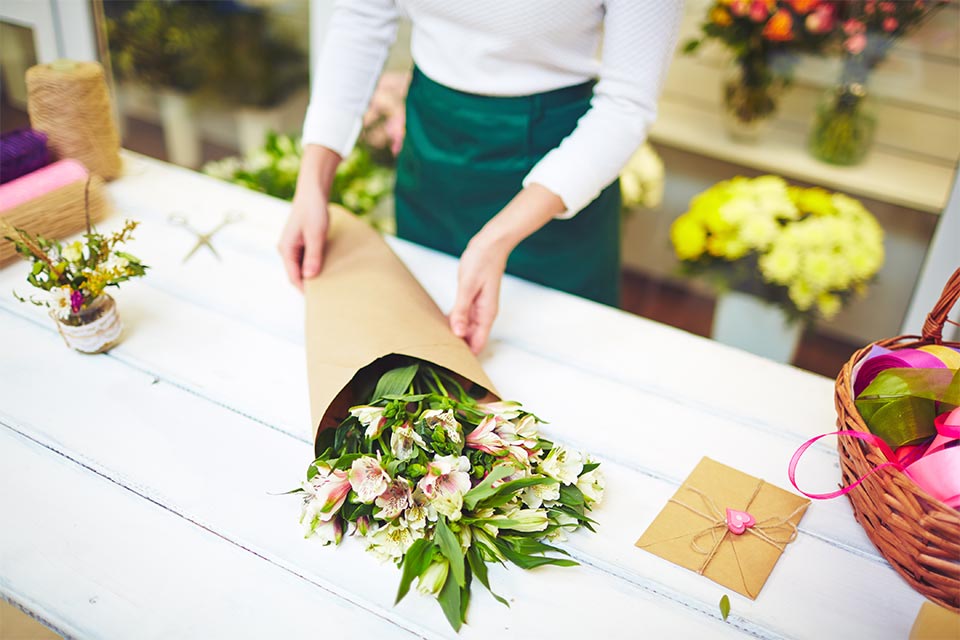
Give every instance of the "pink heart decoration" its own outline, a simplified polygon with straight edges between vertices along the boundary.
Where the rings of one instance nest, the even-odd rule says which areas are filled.
[[[744,533],[746,529],[754,526],[756,521],[752,515],[744,511],[726,508],[726,521],[729,531],[736,535],[740,535]]]

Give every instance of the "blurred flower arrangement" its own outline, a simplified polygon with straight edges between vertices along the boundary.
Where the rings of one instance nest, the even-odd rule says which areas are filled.
[[[295,190],[303,152],[299,138],[269,133],[264,147],[243,157],[229,157],[222,160],[209,163],[203,167],[203,173],[270,195],[287,200],[292,200]],[[371,153],[365,145],[359,144],[339,166],[331,190],[330,201],[344,206],[358,215],[369,217],[384,197],[391,193],[393,184],[393,170],[373,162]],[[389,222],[378,218],[373,221],[385,231],[390,231]]]
[[[541,541],[562,539],[565,533],[584,527],[592,531],[594,522],[587,514],[603,497],[605,482],[598,465],[579,453],[539,437],[538,419],[515,402],[478,403],[447,370],[410,358],[409,364],[387,371],[369,394],[370,405],[353,407],[339,427],[321,432],[316,446],[324,450],[310,466],[299,491],[303,497],[301,519],[306,535],[327,545],[340,543],[345,532],[361,536],[369,552],[401,569],[397,600],[403,599],[416,579],[418,591],[436,598],[453,629],[459,630],[465,620],[474,577],[488,590],[487,563],[512,563],[526,570],[545,565],[575,566],[562,550]],[[506,605],[507,601],[493,593],[494,598]]]
[[[876,274],[884,262],[883,231],[874,217],[854,198],[820,189],[791,186],[778,176],[763,176],[753,179],[738,177],[718,183],[692,200],[689,210],[674,222],[670,230],[673,247],[687,274],[706,277],[718,291],[734,289],[744,291],[780,305],[794,319],[833,318],[852,295],[865,292],[867,284]]]
[[[834,32],[835,47],[843,53],[843,67],[838,87],[828,93],[818,107],[809,141],[810,152],[818,159],[838,165],[852,165],[861,161],[871,146],[876,124],[875,117],[866,104],[868,76],[871,70],[884,59],[898,39],[921,24],[936,11],[948,3],[940,0],[917,0],[906,2],[867,0],[840,0],[832,3],[836,17]]]
[[[662,201],[664,189],[664,165],[662,160],[650,143],[646,142],[636,151],[620,174],[620,182],[621,194],[624,212],[629,212],[638,207],[653,208],[659,206]]]
[[[735,62],[735,74],[724,83],[724,100],[726,120],[730,134],[741,140],[755,140],[770,117],[775,113],[780,92],[789,84],[798,53],[819,53],[828,43],[835,19],[833,3],[819,0],[718,0],[712,4],[702,25],[700,37],[689,40],[684,47],[685,54],[695,52],[705,40],[717,40],[732,52]]]

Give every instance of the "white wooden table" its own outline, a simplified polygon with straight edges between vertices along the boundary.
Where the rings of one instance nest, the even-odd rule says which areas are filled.
[[[334,549],[301,538],[298,497],[272,495],[296,486],[312,456],[304,354],[302,298],[286,281],[274,246],[288,210],[288,204],[139,156],[127,155],[128,175],[109,186],[119,214],[101,226],[109,230],[124,216],[143,221],[131,250],[154,269],[115,294],[127,328],[124,342],[107,355],[85,356],[67,350],[44,312],[14,300],[9,290],[26,291],[24,263],[0,270],[0,594],[64,635],[88,638],[288,638],[341,636],[350,629],[370,638],[455,637],[435,602],[416,593],[393,607],[398,571],[379,563],[353,538]],[[490,581],[513,605],[506,609],[477,587],[462,638],[905,638],[922,601],[875,552],[844,499],[813,504],[756,602],[632,545],[704,454],[787,488],[786,462],[803,439],[833,429],[832,380],[764,360],[641,318],[509,278],[504,284],[501,313],[482,363],[505,397],[518,399],[549,421],[546,436],[589,451],[602,461],[608,480],[606,501],[595,513],[599,534],[576,533],[563,545],[582,566],[525,571],[492,567]],[[445,310],[454,301],[455,260],[393,239],[392,246]],[[216,225],[226,210],[241,210],[246,218],[213,238],[222,262],[203,249],[184,265],[180,261],[195,239],[167,221],[169,213],[183,213],[202,229]],[[834,488],[840,475],[832,442],[811,448],[801,470],[813,490]],[[717,603],[728,592],[733,614],[722,622]]]

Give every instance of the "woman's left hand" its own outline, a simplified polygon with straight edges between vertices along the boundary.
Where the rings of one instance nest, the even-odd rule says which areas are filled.
[[[457,297],[450,315],[450,325],[454,333],[465,340],[474,354],[479,353],[485,345],[498,311],[500,287],[510,249],[505,243],[489,239],[482,232],[474,236],[461,256],[459,265]]]
[[[467,342],[473,353],[478,354],[486,344],[498,311],[500,286],[509,255],[519,243],[565,210],[564,202],[554,193],[542,185],[534,183],[526,187],[515,197],[470,240],[460,259],[457,298],[449,317],[452,331]]]

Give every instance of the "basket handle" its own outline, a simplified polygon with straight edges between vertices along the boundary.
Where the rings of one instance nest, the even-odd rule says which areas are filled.
[[[960,298],[960,268],[957,268],[946,283],[939,299],[925,320],[922,330],[922,335],[924,339],[938,344],[942,343],[942,331],[951,310]]]

